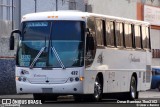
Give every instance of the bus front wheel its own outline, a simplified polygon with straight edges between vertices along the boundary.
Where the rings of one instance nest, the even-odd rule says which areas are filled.
[[[34,101],[35,100],[41,100],[41,103],[44,103],[45,101],[45,96],[42,94],[33,94]]]
[[[94,90],[93,99],[95,101],[100,101],[102,97],[102,91],[103,93],[102,89],[103,91],[103,86],[101,81],[100,80],[99,76],[97,76],[95,80],[94,86]]]

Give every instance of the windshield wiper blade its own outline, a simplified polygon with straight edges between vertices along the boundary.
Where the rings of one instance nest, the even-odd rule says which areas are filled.
[[[42,47],[41,49],[33,61],[30,66],[30,69],[32,69],[34,65],[37,61],[40,56],[45,49],[47,47]]]
[[[62,68],[63,69],[65,69],[65,67],[58,54],[55,48],[53,47],[51,47],[52,50],[56,57],[56,58],[58,61]]]

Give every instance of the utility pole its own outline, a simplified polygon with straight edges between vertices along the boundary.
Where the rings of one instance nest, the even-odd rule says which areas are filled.
[[[37,11],[37,0],[33,0],[35,1],[35,14]]]
[[[87,12],[88,8],[88,0],[84,0],[85,8],[85,12]]]
[[[56,11],[58,11],[58,0],[56,0]]]
[[[14,24],[13,26],[14,22],[13,21],[14,21],[13,17],[14,18],[13,16],[14,12],[14,4],[13,0],[12,0],[12,31],[14,28]]]

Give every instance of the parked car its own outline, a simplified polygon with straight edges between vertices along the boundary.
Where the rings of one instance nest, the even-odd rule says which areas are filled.
[[[152,67],[152,76],[151,89],[156,89],[157,87],[160,92],[160,66],[158,67]]]

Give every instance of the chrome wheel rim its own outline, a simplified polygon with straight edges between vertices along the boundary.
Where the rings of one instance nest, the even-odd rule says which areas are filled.
[[[99,99],[102,92],[102,88],[98,78],[96,78],[94,89],[94,95],[96,99]]]
[[[131,94],[132,98],[135,98],[136,96],[136,82],[134,77],[133,76],[131,83]]]

